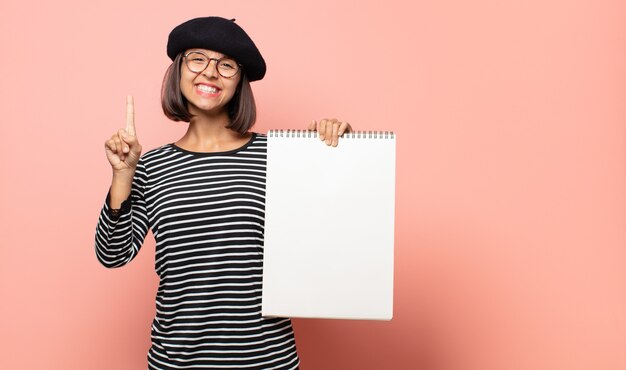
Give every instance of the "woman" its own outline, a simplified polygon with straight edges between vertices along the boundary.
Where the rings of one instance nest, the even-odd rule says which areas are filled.
[[[149,369],[198,369],[221,368],[244,369],[296,369],[299,363],[290,319],[261,317],[261,295],[266,154],[266,136],[249,131],[255,121],[256,109],[249,81],[261,80],[265,73],[265,62],[251,39],[234,21],[216,17],[194,18],[176,27],[169,35],[167,51],[173,62],[163,79],[162,104],[165,114],[172,120],[190,122],[186,134],[175,143],[165,144],[142,155],[135,128],[132,96],[127,98],[127,125],[105,142],[106,155],[113,169],[113,179],[98,221],[95,241],[97,258],[106,267],[120,267],[131,261],[138,253],[148,230],[152,229],[156,242],[155,268],[160,279],[151,334],[152,345],[148,353]],[[338,137],[352,129],[349,124],[334,119],[310,123],[308,129],[317,131],[327,145],[337,146]]]

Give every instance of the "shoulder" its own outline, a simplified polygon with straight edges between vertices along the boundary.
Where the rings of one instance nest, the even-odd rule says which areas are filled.
[[[260,145],[265,146],[267,142],[267,138],[266,134],[256,132],[252,132],[252,137],[250,142],[250,146],[256,146]]]
[[[264,144],[267,142],[267,138],[266,134],[261,133],[257,132],[250,132],[252,135],[250,142],[251,145],[260,144],[258,143]]]
[[[256,156],[259,155],[264,155],[267,149],[267,138],[265,134],[255,132],[251,132],[252,136],[251,140],[241,149],[243,149],[240,153],[244,154],[248,154]]]
[[[255,140],[256,139],[266,140],[267,136],[267,135],[262,133],[256,132],[250,132],[255,136]]]

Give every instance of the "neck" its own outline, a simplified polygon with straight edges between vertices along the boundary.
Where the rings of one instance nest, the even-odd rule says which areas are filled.
[[[204,151],[221,151],[225,146],[232,145],[233,141],[240,140],[245,136],[225,127],[231,122],[226,109],[216,113],[203,111],[195,109],[190,109],[190,113],[194,114],[190,122],[186,133],[178,142],[178,144],[193,150]]]
[[[190,109],[190,112],[193,116],[190,121],[189,128],[186,135],[196,136],[199,139],[208,139],[220,137],[227,132],[234,132],[231,130],[226,128],[230,123],[230,119],[227,112],[224,109],[217,113],[204,111],[195,109]]]

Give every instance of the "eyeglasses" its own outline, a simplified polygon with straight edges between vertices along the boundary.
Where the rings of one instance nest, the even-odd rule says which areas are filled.
[[[201,73],[207,68],[212,60],[216,62],[217,71],[223,78],[232,78],[240,71],[241,67],[237,62],[230,58],[225,57],[217,59],[215,58],[210,58],[202,52],[193,51],[195,52],[189,52],[184,55],[187,67],[194,73]]]

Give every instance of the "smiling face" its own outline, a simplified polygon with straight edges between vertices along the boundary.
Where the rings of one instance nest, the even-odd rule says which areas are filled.
[[[228,102],[232,99],[241,78],[241,73],[238,73],[234,76],[230,78],[225,78],[218,73],[215,59],[211,60],[205,70],[199,73],[192,72],[188,67],[184,57],[181,67],[180,89],[183,95],[188,101],[188,109],[191,114],[205,113],[218,114],[226,111]],[[183,53],[185,54],[191,51],[198,51],[204,53],[210,58],[220,59],[226,55],[206,49],[192,48],[194,49],[188,49]]]

